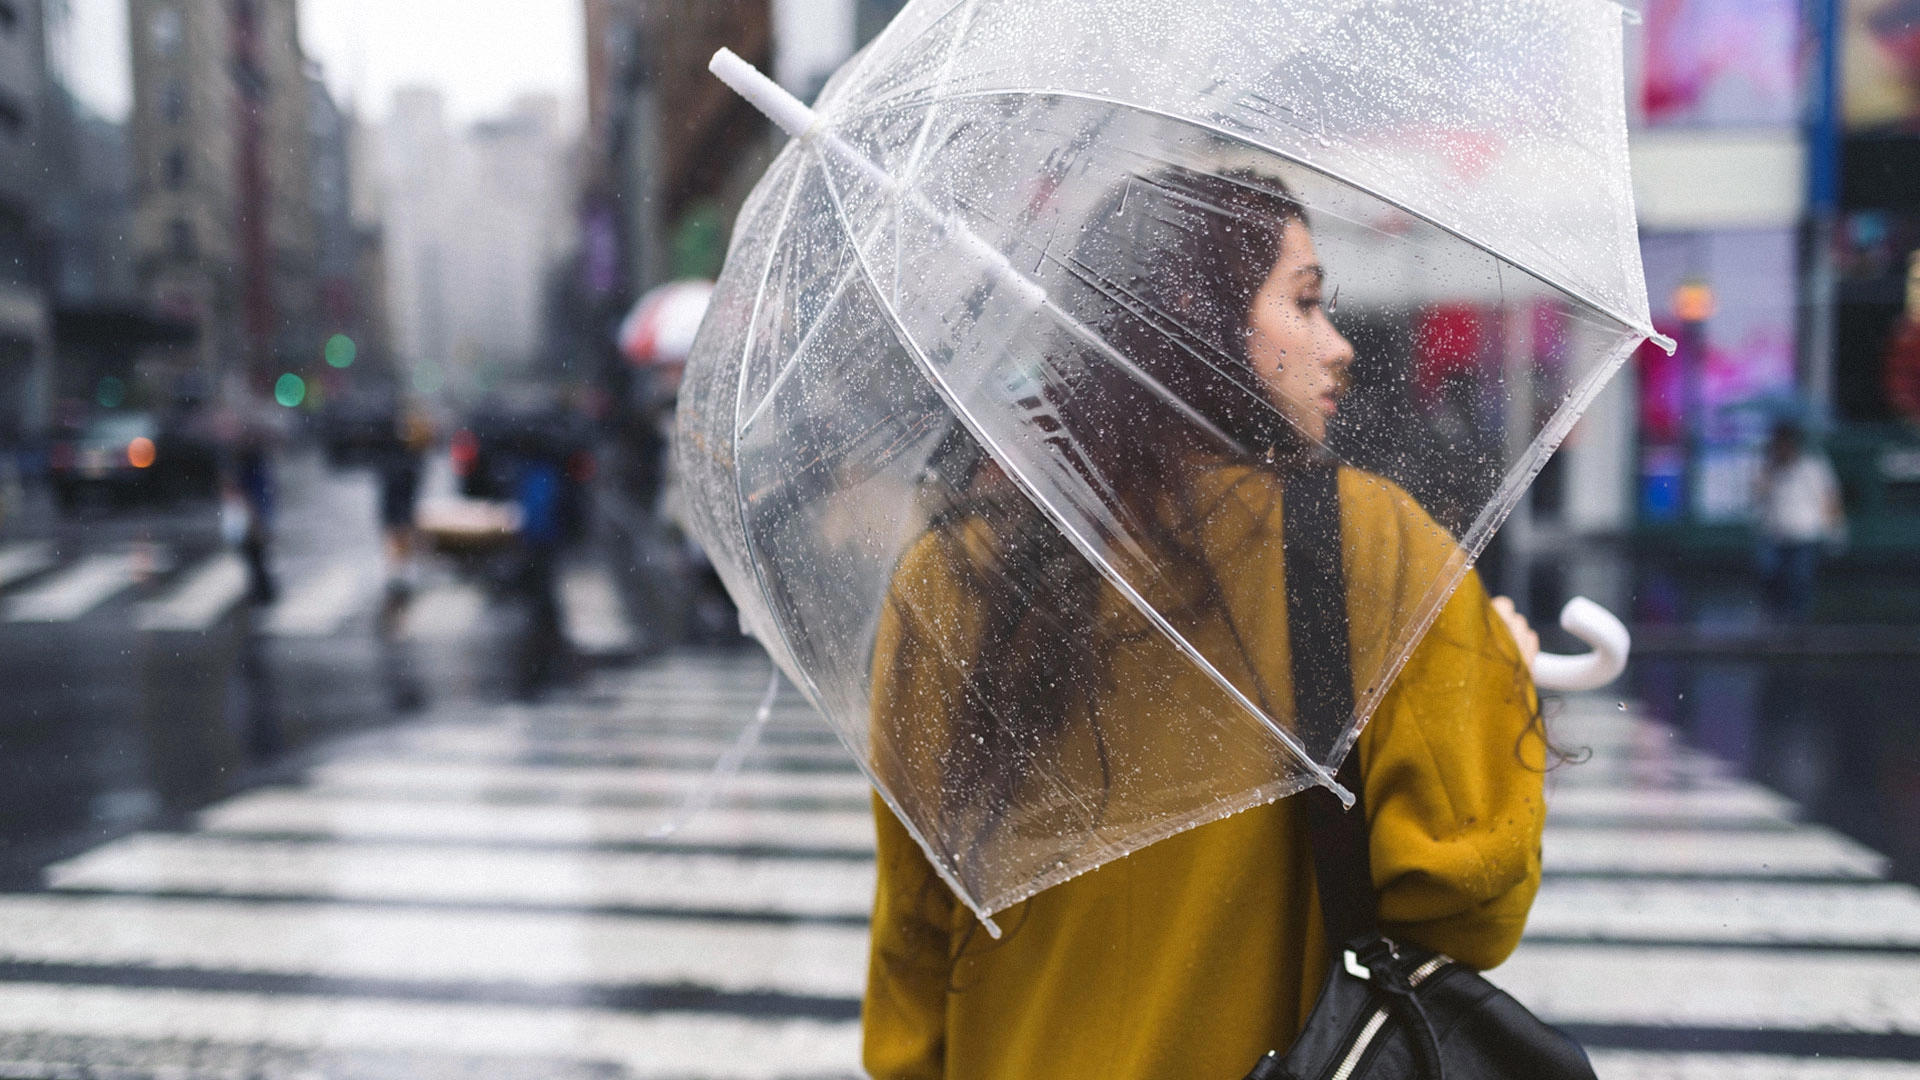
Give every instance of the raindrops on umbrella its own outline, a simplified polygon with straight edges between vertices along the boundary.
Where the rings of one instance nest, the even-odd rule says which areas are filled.
[[[1325,786],[1426,630],[1545,458],[1651,328],[1635,233],[1620,90],[1621,8],[1601,0],[1302,0],[1280,7],[1208,1],[1174,7],[1146,0],[912,0],[886,31],[832,79],[811,111],[732,59],[715,67],[793,136],[744,205],[679,393],[677,450],[690,524],[754,635],[833,727],[950,887],[982,918],[1158,839],[1315,785]],[[1341,573],[1356,701],[1351,713],[1323,723],[1294,706],[1284,614],[1283,574]],[[1337,463],[1341,529],[1320,550],[1282,542],[1285,494],[1296,476]]]

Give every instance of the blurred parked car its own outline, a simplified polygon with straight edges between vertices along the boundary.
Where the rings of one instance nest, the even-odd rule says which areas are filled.
[[[129,411],[95,415],[63,430],[50,447],[48,463],[54,494],[64,510],[90,504],[118,505],[139,502],[159,502],[191,497],[211,497],[218,489],[218,450],[212,445],[185,432],[164,426],[150,413]]]
[[[557,511],[563,533],[569,542],[580,537],[586,529],[590,499],[590,486],[597,468],[594,427],[584,416],[556,405],[533,405],[496,402],[475,411],[450,440],[449,453],[462,497],[499,502],[514,501],[522,468],[534,460],[556,464],[563,478]]]

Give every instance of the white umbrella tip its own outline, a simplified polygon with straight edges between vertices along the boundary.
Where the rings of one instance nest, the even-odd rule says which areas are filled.
[[[752,65],[727,48],[721,47],[709,61],[709,71],[793,137],[802,138],[813,128],[816,117],[812,110]]]

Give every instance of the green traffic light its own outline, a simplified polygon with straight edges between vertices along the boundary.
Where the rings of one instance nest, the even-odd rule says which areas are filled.
[[[327,363],[334,368],[346,368],[353,363],[357,355],[357,344],[345,334],[336,333],[326,341],[324,348],[324,356]]]

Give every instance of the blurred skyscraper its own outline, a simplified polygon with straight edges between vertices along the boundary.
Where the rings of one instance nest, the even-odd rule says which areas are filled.
[[[505,115],[457,131],[449,125],[439,91],[412,87],[397,94],[380,142],[383,238],[389,307],[396,355],[416,391],[469,396],[527,376],[538,353],[546,274],[573,245],[571,154],[556,100],[544,94],[520,98]]]
[[[0,18],[0,453],[1,485],[13,475],[11,452],[39,433],[46,421],[51,363],[51,320],[44,258],[44,178],[47,167],[45,109],[48,86],[45,39],[39,3],[9,3]]]
[[[245,371],[257,388],[267,385],[284,369],[302,365],[322,347],[314,202],[311,84],[298,37],[296,0],[234,0],[220,4],[169,0],[128,0],[134,99],[130,121],[135,194],[134,242],[140,287],[157,312],[199,324],[199,346],[192,364],[208,375]]]

